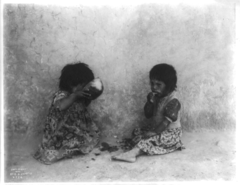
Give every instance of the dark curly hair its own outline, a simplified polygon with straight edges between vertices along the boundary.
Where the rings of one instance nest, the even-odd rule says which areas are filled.
[[[81,62],[77,62],[77,63],[68,64],[62,68],[61,75],[59,79],[59,89],[62,90],[69,92],[71,92],[73,87],[77,86],[79,84],[86,84],[93,80],[94,79],[94,75],[92,71],[87,64]]]
[[[177,86],[177,75],[176,71],[174,67],[168,64],[162,63],[154,66],[150,71],[149,76],[150,80],[155,79],[164,82],[166,86],[166,89],[170,92],[176,90]]]

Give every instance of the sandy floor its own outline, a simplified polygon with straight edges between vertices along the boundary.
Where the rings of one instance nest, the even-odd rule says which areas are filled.
[[[137,162],[133,163],[118,162],[109,160],[111,156],[122,151],[111,152],[106,151],[102,152],[97,149],[87,156],[80,156],[70,159],[61,161],[52,165],[44,165],[34,160],[31,156],[35,149],[38,138],[32,139],[19,135],[15,135],[13,139],[6,144],[9,146],[8,151],[5,155],[7,159],[5,163],[5,182],[95,182],[144,181],[185,181],[214,180],[232,181],[236,180],[236,165],[235,132],[231,131],[212,132],[209,131],[205,132],[184,132],[182,140],[187,149],[174,152],[173,153],[159,156],[143,156],[138,158]]]

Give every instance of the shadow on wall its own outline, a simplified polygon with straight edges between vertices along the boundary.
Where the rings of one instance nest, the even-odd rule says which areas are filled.
[[[89,107],[94,119],[102,129],[104,137],[115,135],[128,135],[132,127],[144,121],[143,108],[149,88],[148,73],[152,66],[158,63],[165,62],[172,64],[178,71],[178,87],[179,97],[182,102],[182,122],[185,130],[204,128],[222,129],[229,128],[235,128],[235,91],[233,87],[233,72],[232,51],[234,36],[234,7],[230,5],[216,4],[197,7],[186,5],[173,6],[157,4],[146,4],[135,6],[112,7],[108,6],[97,7],[93,6],[85,6],[67,7],[9,4],[4,6],[4,49],[6,121],[5,128],[14,132],[21,131],[29,134],[41,131],[51,101],[52,95],[57,89],[60,72],[65,64],[76,61],[81,61],[86,63],[94,70],[95,76],[99,76],[104,82],[105,90],[101,97],[93,102]]]

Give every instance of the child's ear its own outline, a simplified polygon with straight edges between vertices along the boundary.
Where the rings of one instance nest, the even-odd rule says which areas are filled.
[[[166,85],[165,90],[166,95],[167,94],[171,93],[170,87],[169,89]]]

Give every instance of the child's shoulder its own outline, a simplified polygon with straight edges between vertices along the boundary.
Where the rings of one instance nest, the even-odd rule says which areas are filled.
[[[167,107],[172,107],[181,106],[181,105],[180,101],[176,98],[171,99],[167,104]]]
[[[53,93],[54,97],[64,95],[64,96],[69,95],[69,93],[65,91],[59,90],[55,92],[54,91],[54,95]]]
[[[170,101],[171,100],[175,99],[179,100],[177,91],[174,91],[168,95]]]
[[[178,97],[177,96],[175,92],[171,93],[173,94],[170,94],[166,105],[165,109],[172,109],[175,108],[173,109],[177,108],[180,109],[181,105],[181,104]]]
[[[54,102],[58,100],[68,96],[70,94],[68,92],[60,90],[59,90],[53,94],[53,100]]]
[[[181,103],[180,102],[176,92],[175,91],[173,92],[172,93],[168,95],[167,100],[168,98],[167,102],[167,105],[170,106],[176,105]]]

